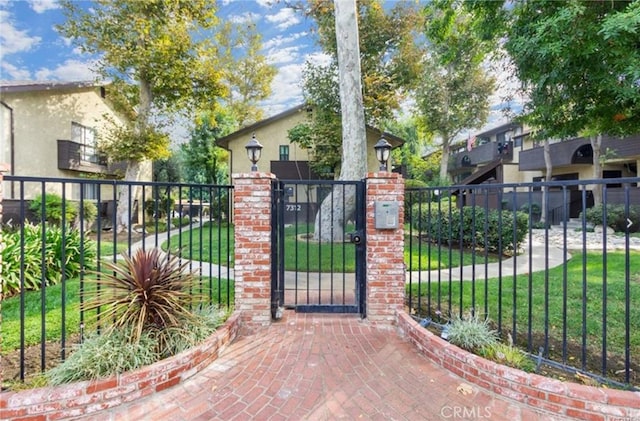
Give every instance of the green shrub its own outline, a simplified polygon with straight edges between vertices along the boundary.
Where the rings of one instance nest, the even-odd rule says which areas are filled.
[[[482,319],[476,315],[470,315],[463,317],[454,317],[447,326],[447,333],[449,342],[466,350],[471,351],[478,351],[486,347],[491,346],[497,342],[498,337],[496,331],[491,329],[489,319]]]
[[[64,204],[64,219],[66,223],[71,223],[74,219],[77,212],[77,204],[69,201],[64,202],[61,196],[53,193],[45,193],[44,200],[45,205],[44,210],[44,219],[51,224],[60,225],[63,220],[63,202]],[[30,202],[29,209],[38,215],[41,215],[43,210],[42,205],[43,200],[42,195],[37,196]]]
[[[79,218],[80,216],[80,206],[78,201],[64,200],[60,195],[52,193],[47,193],[44,198],[45,202],[44,217],[45,221],[54,225],[61,225],[63,220],[63,203],[64,205],[64,220],[66,224],[73,225],[79,228],[80,224]],[[88,200],[82,201],[82,216],[85,221],[84,228],[88,230],[90,223],[97,217],[97,209],[96,204]],[[30,201],[29,209],[37,215],[42,215],[42,194]]]
[[[515,212],[515,231],[514,227],[514,213],[510,211],[486,210],[482,207],[464,206],[462,210],[444,201],[439,203],[426,203],[414,205],[412,209],[413,218],[412,222],[415,229],[424,234],[434,241],[438,239],[447,244],[462,244],[463,247],[470,248],[474,247],[486,249],[493,252],[498,251],[515,251],[526,237],[528,225],[528,215],[521,212]]]
[[[157,200],[151,199],[145,201],[145,211],[147,215],[151,218],[155,217],[158,218],[162,218],[166,217],[169,211],[173,210],[174,205],[175,201],[172,197],[168,196],[169,197],[161,197]]]
[[[20,272],[24,270],[24,282],[25,290],[39,290],[41,286],[41,280],[44,276],[47,285],[53,285],[59,283],[63,274],[68,278],[78,277],[83,267],[90,268],[95,266],[96,250],[95,243],[86,237],[82,240],[80,230],[65,228],[63,237],[63,229],[59,226],[47,224],[44,227],[44,256],[43,252],[43,226],[27,224],[20,230],[2,233],[5,246],[2,250],[3,268],[3,294],[10,296],[20,291]]]
[[[529,214],[530,211],[532,215],[540,215],[541,213],[541,207],[539,204],[535,203],[525,203],[520,207],[520,211]]]
[[[172,221],[172,226],[176,227],[180,227],[190,225],[191,221],[192,220],[188,217],[175,217],[177,218],[172,218],[171,223]]]
[[[607,226],[618,232],[626,232],[628,223],[627,216],[631,221],[636,221],[640,219],[640,206],[636,205],[629,205],[629,214],[625,216],[625,205],[619,204],[607,204],[606,208],[606,212],[604,211],[605,207],[601,204],[587,209],[585,216],[586,221],[594,226],[603,226],[605,212],[606,213],[607,222]],[[629,227],[629,232],[636,232],[640,231],[640,224],[635,223]],[[582,219],[582,212],[580,215]]]

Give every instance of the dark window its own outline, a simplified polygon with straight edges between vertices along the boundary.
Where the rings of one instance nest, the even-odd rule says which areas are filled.
[[[279,148],[279,160],[282,161],[288,161],[289,159],[289,145],[280,145]]]
[[[532,182],[536,183],[544,181],[544,177],[542,176],[538,177],[533,177]],[[536,186],[531,189],[534,191],[540,191],[541,189],[541,187],[540,186]]]
[[[514,138],[514,147],[522,147],[523,145],[523,136],[519,136]]]
[[[618,170],[604,170],[603,173],[603,179],[607,179],[620,178],[622,177],[622,171]],[[607,183],[607,187],[610,188],[621,188],[623,184],[619,183]]]

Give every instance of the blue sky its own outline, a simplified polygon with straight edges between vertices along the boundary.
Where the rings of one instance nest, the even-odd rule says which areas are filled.
[[[69,81],[92,80],[94,76],[90,70],[90,58],[79,53],[69,40],[62,37],[56,32],[54,26],[65,20],[57,0],[0,0],[0,80],[42,80]],[[312,32],[312,22],[280,1],[266,0],[218,0],[218,16],[222,19],[227,19],[239,22],[254,22],[263,37],[263,52],[270,62],[279,69],[272,86],[272,95],[263,105],[266,115],[273,115],[301,102],[302,96],[300,85],[301,70],[306,60],[323,61],[328,59],[319,50]],[[88,7],[90,2],[84,1]]]

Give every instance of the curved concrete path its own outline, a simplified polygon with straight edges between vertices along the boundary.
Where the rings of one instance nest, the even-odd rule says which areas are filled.
[[[251,335],[242,335],[222,352],[218,360],[183,383],[135,402],[93,415],[83,419],[168,421],[219,420],[465,420],[522,421],[553,420],[550,416],[536,413],[514,402],[470,385],[427,359],[394,331],[377,329],[355,315],[297,314],[288,310],[281,320]]]
[[[438,270],[416,271],[406,271],[406,283],[418,280],[434,279],[459,280],[486,279],[517,274],[523,274],[550,269],[561,265],[571,258],[571,254],[558,247],[550,245],[545,250],[545,244],[534,239],[530,239],[523,247],[521,253],[513,257],[500,261],[486,264],[480,263],[473,265],[464,266],[461,273],[460,267],[446,268]],[[344,280],[346,286],[353,286],[354,280],[354,273],[326,273],[285,271],[285,281],[288,286],[293,286],[297,282],[308,283],[313,286],[319,282],[324,285],[329,285],[332,277],[338,277],[340,281]],[[204,276],[214,276],[229,279],[234,279],[233,268],[228,268],[224,266],[212,263],[203,263],[194,260],[190,262],[190,270],[199,271]],[[145,237],[145,245],[154,246],[156,234]],[[177,235],[180,231],[184,234],[191,228],[174,229],[168,236]],[[139,241],[131,246],[132,250],[142,247],[143,242]],[[167,234],[163,233],[159,238],[160,242],[167,240]]]

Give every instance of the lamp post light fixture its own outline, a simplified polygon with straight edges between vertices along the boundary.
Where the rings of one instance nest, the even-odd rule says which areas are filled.
[[[392,146],[383,136],[376,144],[374,147],[376,154],[377,159],[380,163],[379,171],[388,171],[387,164],[389,159],[390,153]]]
[[[256,138],[254,132],[252,137],[245,147],[247,152],[248,159],[250,160],[252,164],[251,171],[254,172],[258,171],[257,163],[261,156],[261,151],[263,147],[260,143]]]

